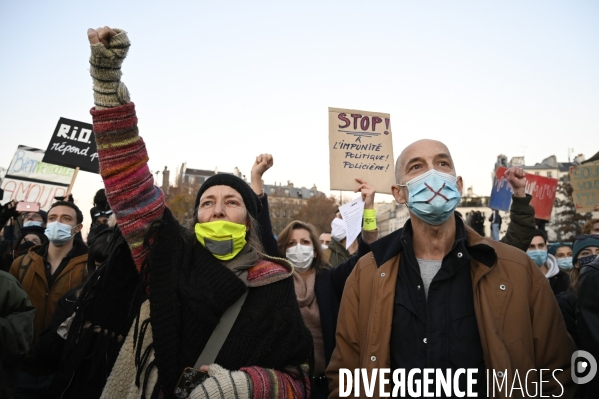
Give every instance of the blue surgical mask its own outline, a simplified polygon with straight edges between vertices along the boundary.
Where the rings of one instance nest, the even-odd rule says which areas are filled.
[[[461,200],[461,196],[456,184],[457,179],[455,176],[440,172],[433,169],[409,181],[405,185],[397,184],[400,186],[407,187],[409,192],[409,196],[407,204],[409,210],[415,214],[418,218],[431,225],[439,225],[446,221],[453,213]]]
[[[23,227],[42,227],[42,222],[36,221],[27,221],[23,223]]]
[[[533,261],[539,267],[544,265],[547,259],[548,255],[547,251],[545,250],[528,250],[527,253],[528,255]]]
[[[45,233],[51,243],[56,246],[61,246],[71,240],[73,236],[71,234],[74,227],[57,221],[55,222],[48,223],[46,228]]]
[[[587,256],[578,258],[578,265],[581,269],[593,261],[594,261],[597,255],[589,255]]]
[[[557,263],[559,268],[565,271],[568,271],[572,269],[573,268],[572,259],[571,257],[566,257],[568,258],[561,258],[557,259]]]

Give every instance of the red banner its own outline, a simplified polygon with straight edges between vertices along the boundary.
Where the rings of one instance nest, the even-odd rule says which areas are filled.
[[[552,178],[526,173],[526,177],[527,181],[525,191],[532,196],[531,204],[535,210],[535,218],[546,220],[550,220],[557,190],[558,180]],[[499,167],[496,172],[492,196],[496,191],[498,195],[501,191],[508,190],[513,191],[504,175],[507,168]]]

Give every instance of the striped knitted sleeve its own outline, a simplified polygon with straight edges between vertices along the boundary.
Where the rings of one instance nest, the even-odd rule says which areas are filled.
[[[131,250],[133,259],[139,271],[149,251],[143,247],[144,236],[150,224],[162,216],[165,206],[165,199],[162,191],[153,184],[153,176],[147,164],[149,158],[143,140],[138,134],[137,121],[138,123],[133,102],[121,106],[99,110],[94,108],[90,111],[93,117],[93,127],[97,144],[101,176],[104,182],[107,199],[117,219],[118,224]]]
[[[298,369],[287,367],[284,372],[272,369],[268,369],[259,367],[250,367],[242,368],[239,370],[247,373],[252,381],[253,389],[251,397],[254,399],[296,399],[310,398],[311,393],[309,373],[309,368],[308,364],[301,364],[301,374]]]

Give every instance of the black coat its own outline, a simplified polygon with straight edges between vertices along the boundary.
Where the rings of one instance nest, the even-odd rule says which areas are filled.
[[[325,364],[328,365],[336,345],[336,329],[340,303],[346,281],[360,258],[370,252],[370,246],[364,242],[360,236],[358,252],[336,267],[317,273],[314,286],[315,294],[318,303],[325,358]],[[266,196],[262,197],[263,210],[258,219],[260,224],[261,240],[267,254],[271,256],[280,257],[276,241],[272,233]],[[312,399],[323,399],[328,397],[328,383],[319,376],[314,377],[312,383]]]
[[[148,259],[149,284],[148,289],[150,304],[152,332],[155,361],[147,365],[148,369],[154,366],[158,368],[158,380],[153,393],[162,388],[165,398],[170,398],[183,369],[194,365],[222,315],[247,289],[246,285],[232,272],[221,264],[188,230],[181,226],[166,207],[161,219],[152,225],[148,233],[153,241]],[[310,333],[303,321],[297,301],[291,276],[280,279],[267,279],[256,285],[251,285],[246,299],[234,324],[214,362],[231,371],[253,366],[280,370],[292,366],[298,367],[311,359],[313,345]],[[142,345],[143,328],[140,327],[137,345]],[[147,367],[142,360],[137,369],[138,374]],[[266,276],[260,268],[257,273]]]
[[[55,326],[54,331],[46,331],[39,340],[48,352],[45,361],[52,361],[60,350],[60,361],[56,365],[58,369],[47,395],[48,399],[64,399],[81,398],[92,399],[99,398],[118,354],[123,341],[118,339],[119,335],[126,337],[133,318],[130,311],[134,293],[139,285],[139,275],[134,265],[128,245],[118,229],[109,237],[109,259],[89,279],[82,289],[73,309],[69,309],[69,299],[73,299],[72,293],[77,289],[70,291],[61,298],[51,323]],[[66,318],[72,315],[75,310],[77,315],[73,320],[66,342],[56,334],[56,329]],[[85,328],[87,321],[111,332],[108,334],[96,333],[93,328]]]
[[[568,290],[556,295],[556,299],[565,322],[568,332],[574,341],[577,346],[579,346],[579,337],[578,330],[576,322],[578,301],[576,293],[572,290]]]
[[[336,344],[335,338],[338,314],[344,287],[347,279],[353,270],[359,259],[370,251],[370,246],[359,239],[359,245],[358,252],[352,256],[345,262],[334,268],[329,269],[316,275],[315,282],[315,294],[318,302],[325,354],[326,365],[328,365]]]
[[[579,349],[587,351],[599,361],[599,261],[599,257],[592,262],[581,269],[580,276],[578,282],[578,302],[579,312],[577,316],[577,322],[580,342]],[[581,386],[586,398],[596,398],[599,391],[599,376],[595,376],[590,382]]]
[[[59,336],[57,332],[58,327],[68,318],[73,315],[74,307],[77,297],[77,293],[82,287],[76,287],[63,295],[57,303],[55,310],[49,325],[41,334],[36,349],[37,360],[50,370],[57,371],[65,344],[66,340]]]
[[[370,246],[360,238],[359,245],[357,253],[338,266],[319,273],[316,275],[314,288],[319,308],[325,355],[326,364],[328,364],[336,344],[335,337],[338,313],[345,283],[361,256],[370,252]],[[271,256],[278,257],[282,256],[278,252],[277,243],[272,232],[272,227],[269,214],[267,195],[265,193],[261,199],[262,207],[262,211],[257,218],[260,225],[261,239],[266,254]]]
[[[555,296],[563,292],[567,291],[570,285],[570,278],[569,274],[560,269],[559,273],[554,276],[549,278],[548,281]]]

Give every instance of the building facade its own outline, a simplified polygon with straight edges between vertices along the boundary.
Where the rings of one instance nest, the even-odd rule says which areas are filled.
[[[270,215],[273,231],[277,235],[293,220],[295,215],[302,207],[308,199],[317,196],[326,196],[323,192],[318,191],[315,185],[308,189],[304,187],[295,187],[293,183],[289,181],[284,187],[281,183],[272,185],[264,184],[264,191],[268,196]]]
[[[274,233],[277,234],[292,221],[294,220],[294,215],[298,212],[308,199],[317,196],[326,196],[323,192],[318,191],[314,184],[310,189],[303,187],[295,187],[293,183],[288,181],[286,185],[278,184],[264,184],[264,191],[268,196],[271,221]],[[210,177],[220,173],[228,173],[226,172],[219,172],[217,168],[214,170],[198,169],[188,168],[186,163],[182,163],[177,179],[176,186],[188,194],[195,194],[206,180]],[[249,183],[237,167],[230,173],[240,178]]]
[[[405,205],[401,205],[395,202],[387,203],[389,202],[383,202],[381,203],[376,203],[375,206],[377,217],[377,228],[379,232],[379,238],[387,235],[398,229],[402,228],[410,216],[408,209]]]

